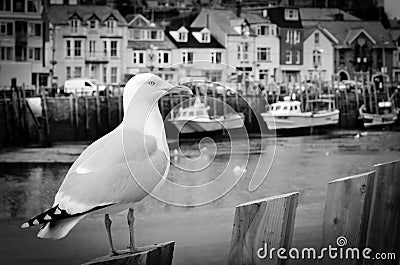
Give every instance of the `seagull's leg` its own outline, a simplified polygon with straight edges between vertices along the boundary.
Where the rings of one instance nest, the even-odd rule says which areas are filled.
[[[113,256],[118,254],[115,250],[113,245],[111,231],[111,226],[112,222],[110,218],[109,219],[109,214],[105,214],[105,218],[104,220],[106,229],[109,242],[110,246],[110,256]]]
[[[134,227],[134,210],[135,209],[131,208],[128,210],[127,219],[129,228],[130,236],[130,245],[129,247],[131,252],[137,252],[140,250],[138,249],[137,249],[135,244]]]

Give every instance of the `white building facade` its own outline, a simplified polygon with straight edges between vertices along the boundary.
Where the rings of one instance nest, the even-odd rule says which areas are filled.
[[[40,0],[5,0],[0,2],[0,84],[3,86],[10,86],[12,77],[17,79],[17,85],[36,86],[48,87],[48,83],[49,69],[46,65],[44,59],[45,48],[44,44],[44,24],[42,21],[42,13],[43,7]]]
[[[47,54],[47,58],[54,67],[54,79],[58,86],[62,86],[66,80],[74,78],[88,78],[97,80],[99,83],[116,85],[124,82],[124,74],[126,67],[127,25],[124,19],[117,10],[107,6],[52,6],[49,8],[50,28],[50,37],[49,48]]]

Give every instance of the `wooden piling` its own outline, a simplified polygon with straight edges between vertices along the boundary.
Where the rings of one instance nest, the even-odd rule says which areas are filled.
[[[111,112],[110,95],[108,86],[105,90],[106,99],[107,109],[107,130],[109,131],[111,127]]]
[[[364,72],[361,72],[362,87],[363,97],[363,104],[366,109],[367,107],[366,96],[365,87]]]
[[[228,259],[228,265],[267,264],[286,264],[287,260],[279,260],[275,254],[270,260],[269,256],[262,260],[258,255],[269,254],[259,250],[267,245],[268,249],[274,248],[276,249],[281,248],[290,249],[291,245],[296,210],[298,202],[299,193],[291,193],[287,194],[263,199],[243,204],[236,207],[234,223],[231,242],[230,253]]]
[[[3,90],[3,99],[5,119],[5,124],[6,136],[6,140],[7,142],[11,142],[12,140],[10,129],[9,119],[8,106],[8,100],[6,96],[6,92],[7,91]]]
[[[172,264],[174,248],[175,242],[168,242],[156,245],[155,245],[149,250],[132,254],[127,252],[112,257],[108,256],[101,257],[90,261],[81,265],[170,265]]]
[[[70,123],[71,135],[71,139],[72,141],[75,140],[75,136],[74,121],[74,97],[76,96],[71,96],[69,97],[70,115]]]
[[[87,135],[90,128],[89,123],[89,108],[88,99],[86,95],[84,96],[84,100],[85,116],[85,131],[86,135]]]
[[[323,246],[343,247],[338,245],[339,238],[344,237],[347,242],[345,246],[353,248],[355,247],[361,249],[365,248],[367,230],[374,183],[375,172],[370,172],[355,176],[338,179],[333,181],[328,184],[327,198],[325,208],[323,228]],[[331,259],[327,258],[323,260],[322,264],[358,264],[359,260],[355,259],[341,260],[343,259]]]
[[[359,101],[358,88],[359,90],[358,81],[358,75],[356,72],[355,77],[355,90],[356,106],[358,112],[359,109]]]
[[[212,92],[213,100],[212,98],[213,102],[213,116],[216,117],[217,115],[217,106],[216,102],[217,104],[216,99],[216,85],[214,84],[212,84]]]
[[[75,140],[78,140],[79,134],[78,135],[79,129],[79,106],[78,101],[79,99],[76,95],[74,98],[74,102],[75,106],[74,107],[75,111],[74,115],[75,113],[74,123],[75,121],[74,125],[75,129]]]
[[[119,122],[121,122],[123,118],[123,102],[122,98],[123,100],[121,93],[118,97],[118,112]],[[162,103],[162,98],[161,101]]]
[[[42,135],[43,135],[41,144],[43,148],[44,147],[50,146],[51,143],[50,138],[50,131],[49,122],[47,105],[47,101],[46,96],[44,91],[42,89],[41,93],[42,113],[43,126],[42,127],[43,131]]]
[[[379,164],[375,166],[376,172],[374,184],[374,192],[373,192],[366,246],[370,248],[375,252],[395,253],[397,260],[369,260],[364,264],[372,264],[376,265],[381,264],[398,264],[398,258],[400,255],[400,160],[383,164]]]
[[[100,107],[100,101],[99,88],[100,87],[96,86],[96,97],[95,95],[96,103],[96,118],[97,130],[99,136],[100,134],[101,128],[101,124]]]

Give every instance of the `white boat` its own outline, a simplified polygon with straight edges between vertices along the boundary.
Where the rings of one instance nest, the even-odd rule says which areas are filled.
[[[209,132],[234,129],[241,128],[244,126],[244,116],[241,112],[240,114],[234,113],[221,116],[210,116],[208,112],[210,107],[201,102],[200,98],[196,98],[194,104],[186,108],[180,108],[177,115],[169,120],[176,127],[179,132],[185,134],[190,133]]]
[[[393,124],[396,122],[398,114],[398,110],[396,110],[393,104],[389,101],[384,101],[386,102],[379,102],[378,105],[378,113],[368,113],[366,108],[363,104],[359,109],[360,119],[362,119],[364,127],[366,128],[382,126]]]
[[[330,99],[318,99],[309,101],[312,111],[303,112],[301,109],[301,102],[297,101],[290,101],[290,97],[285,97],[284,101],[280,101],[272,104],[267,112],[261,114],[269,129],[272,130],[285,130],[332,125],[337,125],[339,121],[339,110],[334,107],[334,101]]]

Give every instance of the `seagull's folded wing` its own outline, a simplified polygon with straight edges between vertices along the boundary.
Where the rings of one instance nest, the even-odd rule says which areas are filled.
[[[144,136],[134,132],[124,135],[124,142],[122,143],[121,132],[115,131],[114,134],[110,134],[93,144],[99,146],[92,146],[85,150],[76,161],[64,180],[56,196],[54,205],[58,205],[71,214],[81,213],[92,209],[99,206],[114,204],[127,204],[137,201],[146,196],[146,192],[150,192],[161,180],[169,162],[164,152],[157,149],[157,144],[155,138],[148,136]]]

